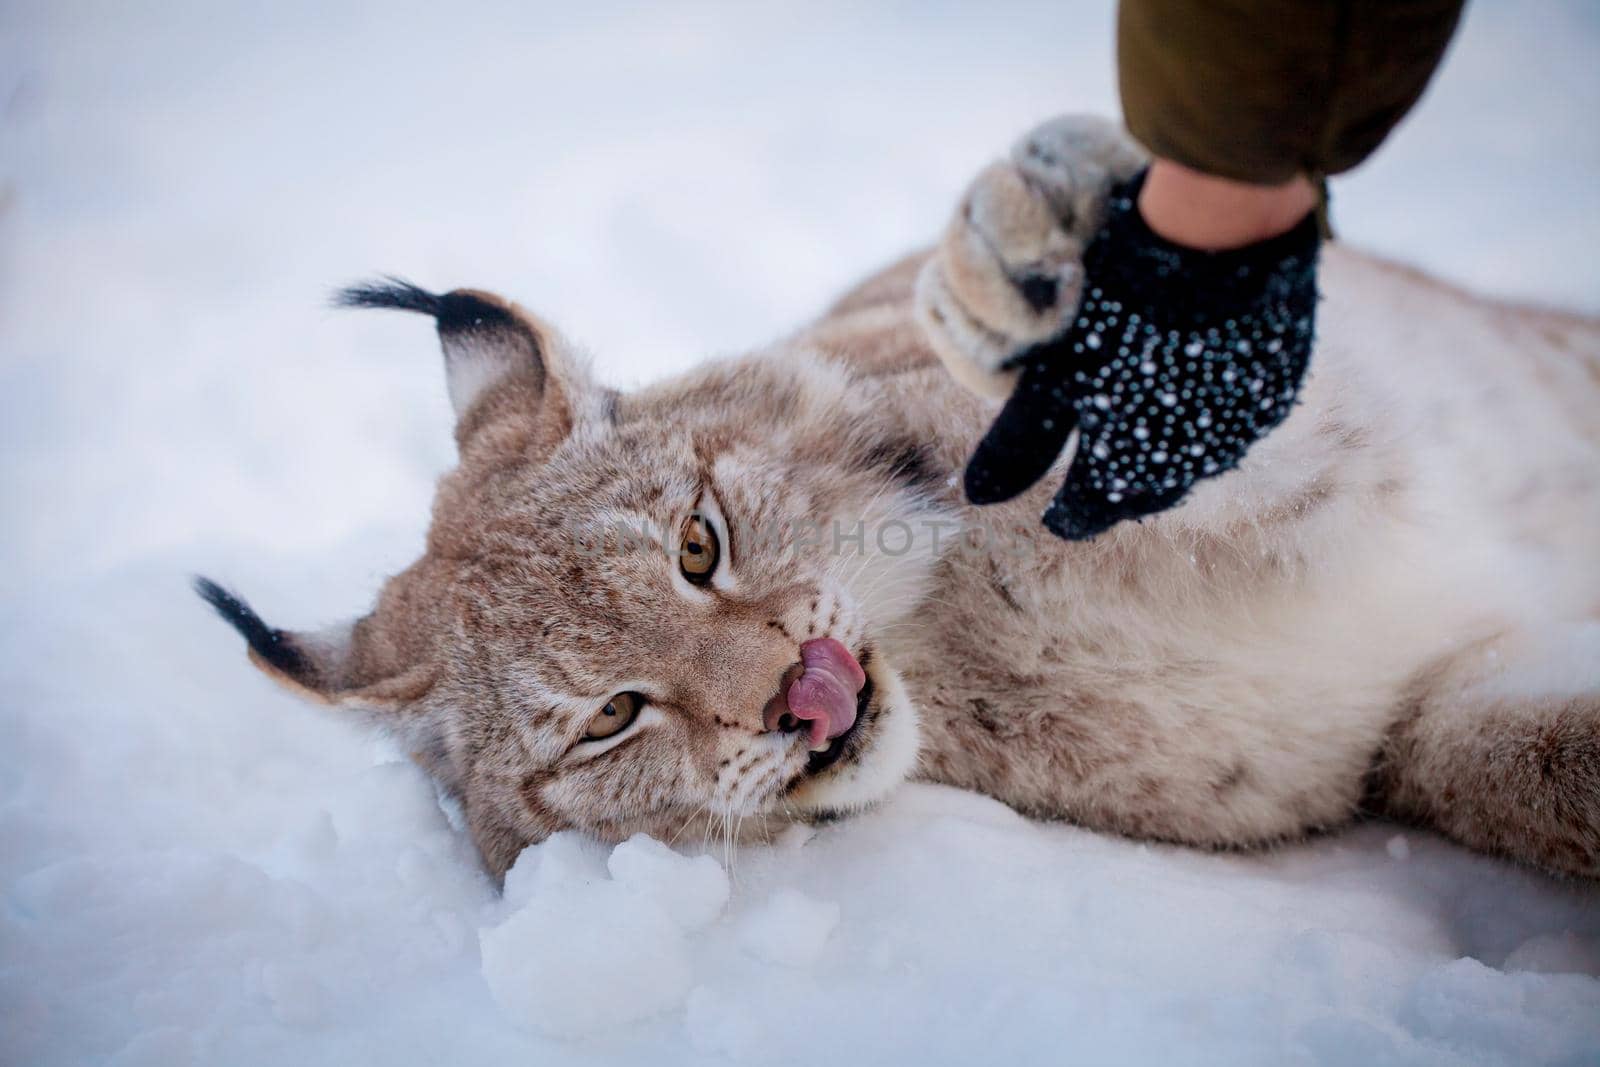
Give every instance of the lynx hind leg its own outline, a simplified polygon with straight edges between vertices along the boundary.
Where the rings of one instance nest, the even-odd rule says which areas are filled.
[[[1567,874],[1600,879],[1600,621],[1519,634],[1473,647],[1419,680],[1402,718],[1392,730],[1373,774],[1375,797],[1384,813],[1432,826],[1468,846]]]
[[[939,245],[917,281],[917,313],[933,347],[959,382],[982,395],[1005,396],[1014,378],[1002,365],[1021,348],[1061,332],[1076,311],[1083,286],[1081,256],[1102,222],[1105,199],[1112,185],[1135,174],[1146,163],[1144,154],[1120,126],[1097,116],[1062,116],[1036,128],[1020,140],[1008,158],[986,167],[969,187]]]

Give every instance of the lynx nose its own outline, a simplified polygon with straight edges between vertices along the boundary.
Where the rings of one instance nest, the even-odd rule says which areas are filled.
[[[764,710],[764,722],[769,730],[806,733],[811,750],[819,751],[849,730],[856,720],[856,700],[866,681],[865,673],[849,650],[833,638],[817,638],[801,644],[801,662],[786,671],[778,692]]]
[[[790,733],[800,730],[806,723],[803,719],[790,710],[787,700],[787,694],[791,685],[804,673],[804,664],[796,661],[786,669],[781,677],[776,694],[767,703],[763,712],[763,724],[766,730]]]

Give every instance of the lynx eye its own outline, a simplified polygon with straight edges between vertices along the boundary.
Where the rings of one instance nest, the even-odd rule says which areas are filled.
[[[680,568],[685,578],[695,584],[704,584],[710,580],[718,564],[720,556],[720,547],[714,527],[701,516],[693,516],[685,530],[679,554]]]
[[[590,720],[584,740],[599,740],[611,737],[619,733],[634,721],[643,705],[643,699],[638,693],[624,692],[615,696]]]

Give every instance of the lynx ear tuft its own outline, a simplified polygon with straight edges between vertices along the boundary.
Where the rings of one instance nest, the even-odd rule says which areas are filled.
[[[379,612],[358,621],[313,632],[293,632],[270,627],[243,600],[209,579],[197,576],[192,584],[197,594],[246,640],[251,661],[272,679],[304,699],[319,703],[373,712],[391,726],[403,726],[401,720],[416,718],[404,713],[424,697],[434,684],[435,672],[428,662],[408,660],[397,654],[393,635],[398,631],[414,635],[418,621],[403,615],[407,604],[404,595],[393,600],[401,615],[379,618]]]
[[[247,603],[206,577],[196,576],[193,581],[193,590],[245,639],[253,655],[267,667],[302,686],[315,689],[314,666],[304,653],[295,645],[293,634],[269,627]]]
[[[397,277],[385,276],[382,280],[358,283],[337,291],[332,298],[333,306],[343,308],[369,308],[413,311],[438,317],[442,306],[442,298]]]
[[[524,377],[536,395],[543,396],[547,379],[546,346],[542,328],[521,309],[493,294],[472,290],[456,290],[439,296],[396,277],[387,277],[383,280],[356,284],[334,294],[335,306],[403,310],[426,314],[434,317],[445,356],[449,392],[458,420],[462,419],[475,402],[496,384],[513,377]]]

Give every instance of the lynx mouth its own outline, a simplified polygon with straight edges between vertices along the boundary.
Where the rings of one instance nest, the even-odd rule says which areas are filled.
[[[811,753],[807,761],[806,776],[813,776],[822,772],[840,761],[849,750],[852,754],[861,747],[857,740],[863,736],[863,729],[878,713],[870,706],[876,689],[869,668],[871,649],[863,649],[857,660],[867,677],[857,697],[855,719],[851,726],[831,741],[825,749]]]
[[[778,793],[779,805],[787,819],[813,823],[860,812],[884,799],[914,772],[919,742],[918,709],[890,657],[872,655],[870,668],[868,650],[863,649],[859,660],[867,679],[857,696],[855,723],[820,752],[809,755]]]

